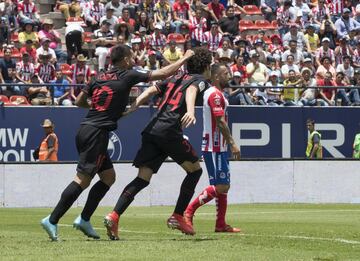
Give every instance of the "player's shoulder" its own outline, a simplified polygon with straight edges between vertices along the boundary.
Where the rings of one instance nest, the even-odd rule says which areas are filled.
[[[211,96],[209,95],[214,96],[222,96],[222,94],[220,90],[214,86],[211,85],[206,89],[205,94]]]
[[[194,85],[198,87],[200,91],[201,92],[206,91],[210,86],[210,85],[206,79],[205,80],[204,76],[197,74],[190,74],[185,78],[183,78],[189,81],[190,81],[191,85]]]

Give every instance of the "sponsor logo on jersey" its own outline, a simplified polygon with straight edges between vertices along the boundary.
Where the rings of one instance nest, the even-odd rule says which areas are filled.
[[[116,134],[115,132],[110,132],[110,135],[108,147],[107,149],[111,160],[120,160],[122,153],[122,146],[121,142],[119,138]]]
[[[148,71],[140,69],[137,69],[135,70],[141,73],[145,73],[143,74],[148,73]]]

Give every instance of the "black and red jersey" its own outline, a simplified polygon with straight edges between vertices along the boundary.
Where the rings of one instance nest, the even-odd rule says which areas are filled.
[[[165,138],[173,139],[174,138],[182,138],[183,134],[181,123],[181,119],[187,111],[185,96],[186,96],[186,89],[192,85],[196,86],[199,90],[196,100],[196,105],[202,105],[202,97],[205,90],[210,86],[202,75],[194,74],[183,74],[174,76],[164,81],[157,85],[160,97],[162,97],[159,106],[158,111],[144,130],[143,133],[147,133]]]
[[[139,70],[120,70],[116,69],[107,72],[99,76],[99,78],[91,82],[88,86],[87,90],[84,90],[91,99],[91,107],[87,115],[81,124],[86,125],[90,125],[111,131],[117,129],[117,122],[122,115],[128,103],[129,95],[131,87],[141,82],[146,82],[149,80],[151,72]]]

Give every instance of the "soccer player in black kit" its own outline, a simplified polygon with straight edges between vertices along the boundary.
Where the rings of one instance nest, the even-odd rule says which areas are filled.
[[[86,203],[82,212],[75,220],[73,225],[77,229],[81,230],[86,236],[98,239],[99,237],[89,221],[96,208],[111,186],[115,181],[115,172],[110,158],[107,151],[109,136],[109,132],[117,128],[117,122],[121,117],[127,105],[131,87],[138,83],[165,79],[174,74],[194,53],[190,50],[186,52],[183,58],[168,66],[158,70],[152,71],[132,70],[134,63],[133,53],[129,47],[125,45],[119,45],[113,48],[110,56],[114,69],[103,74],[84,89],[77,98],[76,105],[80,107],[90,108],[88,114],[82,122],[76,137],[76,144],[79,155],[79,159],[77,167],[77,173],[74,180],[64,190],[58,203],[52,213],[41,221],[41,224],[48,234],[52,241],[56,241],[58,237],[57,232],[57,223],[79,196],[89,185],[94,176],[98,174],[100,179],[90,190]],[[89,97],[92,100],[90,105],[88,101]]]
[[[157,112],[142,132],[142,143],[141,147],[138,151],[134,163],[135,167],[139,168],[138,176],[125,187],[113,211],[106,216],[104,220],[104,224],[108,231],[108,235],[111,240],[118,240],[118,225],[119,217],[127,208],[131,203],[137,193],[149,185],[150,180],[153,174],[157,172],[164,161],[169,156],[185,170],[187,174],[181,185],[180,192],[174,212],[167,221],[168,227],[179,230],[185,234],[194,235],[195,233],[191,225],[187,224],[183,218],[183,214],[194,193],[195,188],[200,178],[202,171],[198,158],[191,145],[187,140],[183,138],[183,127],[187,127],[195,123],[195,104],[197,99],[202,105],[202,93],[207,89],[208,85],[207,81],[210,77],[210,65],[212,61],[212,57],[210,51],[204,48],[194,48],[195,55],[187,61],[186,66],[188,73],[180,76],[174,76],[155,86],[148,88],[145,92],[140,95],[130,109],[129,113],[145,102],[154,94],[159,94],[162,98]]]

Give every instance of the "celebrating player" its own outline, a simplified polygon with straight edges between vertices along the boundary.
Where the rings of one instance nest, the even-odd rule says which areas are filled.
[[[111,240],[118,240],[118,224],[119,218],[131,203],[137,193],[149,185],[150,180],[153,174],[157,172],[164,161],[169,156],[185,170],[187,174],[181,185],[180,192],[174,212],[167,221],[168,226],[174,229],[178,229],[184,233],[192,235],[195,233],[191,225],[187,225],[183,218],[183,214],[194,193],[194,190],[199,180],[202,173],[198,158],[189,142],[183,138],[183,134],[182,127],[187,127],[195,123],[195,106],[196,100],[200,98],[208,85],[205,79],[209,78],[210,66],[212,59],[211,53],[206,48],[194,48],[195,55],[187,61],[187,66],[188,74],[173,77],[161,83],[157,86],[150,87],[144,93],[140,95],[132,106],[131,111],[133,111],[155,94],[162,96],[158,110],[150,122],[145,128],[142,133],[142,145],[138,152],[134,161],[134,165],[139,168],[138,175],[135,179],[126,186],[119,198],[114,210],[105,217],[104,222],[108,231],[108,235]]]
[[[186,52],[183,58],[172,64],[159,70],[146,72],[146,71],[131,70],[134,64],[133,53],[129,47],[125,45],[118,45],[112,49],[111,55],[111,59],[114,69],[101,75],[101,77],[90,84],[86,90],[83,90],[77,98],[76,105],[80,107],[91,108],[83,121],[76,137],[76,143],[79,154],[79,159],[77,167],[77,173],[73,182],[68,185],[61,195],[60,200],[52,213],[41,221],[41,224],[53,241],[57,241],[57,223],[83,191],[88,187],[93,177],[98,174],[100,179],[90,190],[85,206],[80,216],[78,216],[74,222],[74,227],[80,230],[87,236],[97,239],[99,236],[93,228],[89,221],[96,208],[101,200],[115,181],[115,172],[110,158],[107,151],[109,136],[109,132],[117,128],[117,122],[126,108],[131,87],[140,82],[144,82],[165,79],[176,72],[194,53],[190,50]],[[91,106],[87,101],[87,97],[91,98]]]
[[[210,185],[200,193],[200,194],[187,208],[184,214],[184,219],[189,226],[193,226],[193,217],[196,210],[203,205],[215,198],[216,200],[217,216],[215,232],[240,232],[240,229],[232,227],[225,222],[225,218],[227,206],[227,193],[230,187],[230,177],[227,147],[229,144],[234,159],[240,159],[240,152],[239,148],[235,143],[231,135],[227,122],[227,117],[226,110],[228,103],[222,92],[227,86],[229,79],[229,73],[228,69],[225,65],[215,64],[211,68],[211,78],[213,86],[206,90],[204,94],[203,117],[203,134],[202,151],[209,177]]]

